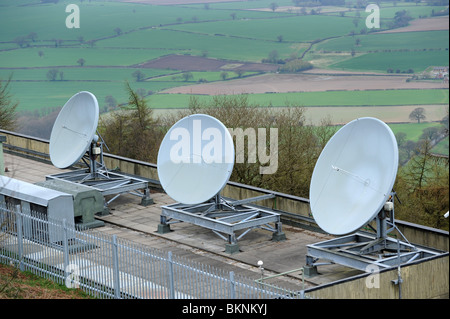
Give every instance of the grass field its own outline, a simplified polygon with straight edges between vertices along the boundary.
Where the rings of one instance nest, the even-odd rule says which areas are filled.
[[[383,2],[379,3],[380,11],[380,16],[381,20],[386,19],[394,19],[395,13],[402,10],[406,10],[411,17],[415,19],[419,18],[420,16],[425,17],[431,17],[432,11],[433,10],[437,12],[446,8],[445,6],[428,6],[424,3],[416,4],[412,2],[397,2],[394,6],[394,2]],[[350,12],[346,12],[345,16],[355,16],[357,11],[355,10]]]
[[[433,122],[424,122],[420,123],[388,123],[388,125],[394,134],[401,133],[406,134],[405,139],[415,142],[418,142],[425,129],[433,127],[439,128],[441,129],[443,127],[441,123]],[[436,145],[432,149],[433,153],[445,155],[449,156],[449,138],[447,137]]]
[[[137,70],[134,68],[122,68],[120,67],[116,68],[94,67],[84,66],[86,67],[73,66],[75,67],[56,67],[56,69],[64,74],[63,79],[66,81],[96,81],[123,82],[124,80],[133,81],[136,79],[131,74]],[[6,79],[11,73],[13,76],[13,81],[46,81],[48,80],[46,76],[47,72],[53,68],[33,68],[31,69],[13,69],[15,70],[0,69],[0,78]],[[145,77],[155,77],[167,74],[170,71],[155,69],[147,69],[142,71],[145,75]]]
[[[421,136],[426,128],[436,127],[437,128],[442,128],[442,124],[438,123],[425,122],[423,123],[416,123],[394,124],[388,124],[394,134],[401,133],[399,132],[406,134],[406,140],[410,140],[414,142],[418,142]],[[432,148],[433,153],[445,155],[449,156],[449,140],[448,136],[443,140],[441,141]]]
[[[438,154],[449,155],[449,138],[448,135],[445,139],[440,142],[434,147],[433,147],[432,151]]]
[[[152,49],[148,50],[119,48],[107,48],[97,47],[91,48],[87,47],[75,48],[40,48],[34,47],[17,50],[4,51],[0,52],[0,67],[7,68],[24,68],[43,67],[66,66],[78,66],[77,61],[82,57],[86,62],[86,66],[130,66],[145,61],[157,58],[161,56],[173,53],[170,49]],[[39,51],[42,51],[44,55],[40,58]]]
[[[128,96],[125,87],[125,83],[120,81],[114,82],[94,82],[95,86],[83,81],[51,81],[46,82],[14,82],[11,86],[11,93],[19,103],[18,111],[33,111],[48,108],[59,107],[63,106],[72,95],[80,91],[89,91],[95,95],[98,101],[100,106],[104,105],[105,97],[111,95],[120,103],[124,103],[128,101]],[[155,85],[150,86],[144,82],[135,82],[130,84],[134,90],[140,89],[151,90]],[[25,91],[29,93],[25,95],[20,93]],[[168,86],[165,82],[163,86]]]
[[[148,30],[142,30],[119,37],[104,40],[97,42],[97,47],[104,48],[124,48],[128,47],[152,49],[164,51],[165,50],[175,53],[182,54],[188,53],[194,55],[202,55],[206,53],[207,57],[255,62],[261,62],[262,58],[267,58],[269,53],[274,50],[278,52],[281,58],[286,58],[293,53],[300,55],[306,49],[306,45],[299,43],[292,43],[269,41],[262,39],[257,39],[235,38],[223,36],[212,36],[207,34],[195,33],[190,33],[165,29],[152,29]],[[151,56],[146,60],[151,60]]]
[[[439,66],[448,65],[448,50],[441,50],[439,51],[421,51],[399,52],[388,52],[368,53],[364,53],[337,63],[331,64],[328,66],[333,69],[346,70],[370,71],[386,73],[389,68],[395,70],[406,71],[410,69],[417,73],[422,72],[431,65]]]
[[[89,90],[97,96],[100,105],[104,105],[106,96],[111,95],[120,103],[128,101],[124,83],[128,80],[133,88],[154,92],[149,99],[152,108],[184,108],[189,104],[190,94],[157,94],[161,90],[182,85],[191,84],[203,79],[209,82],[222,80],[219,72],[193,73],[193,78],[186,82],[180,76],[178,70],[141,69],[148,81],[136,82],[132,75],[142,63],[170,54],[204,56],[211,58],[253,62],[260,62],[275,51],[278,59],[301,57],[314,41],[318,41],[303,58],[314,62],[315,66],[341,70],[386,72],[388,68],[419,72],[431,65],[448,65],[448,31],[408,32],[392,34],[360,34],[367,13],[362,9],[349,8],[357,1],[348,1],[345,7],[324,7],[319,15],[301,15],[291,0],[277,0],[279,8],[273,12],[268,9],[273,0],[262,0],[201,4],[191,4],[172,6],[149,5],[101,0],[76,2],[80,9],[80,29],[67,29],[65,7],[74,1],[61,0],[56,4],[41,4],[39,0],[1,0],[0,5],[0,79],[6,79],[13,72],[13,78],[10,87],[13,98],[19,102],[19,110],[38,110],[48,107],[62,106],[70,96],[81,90]],[[396,105],[415,105],[448,104],[448,90],[411,90],[348,91],[302,92],[263,94],[253,94],[248,97],[252,103],[282,107],[289,102],[307,106],[366,107]],[[412,17],[430,16],[432,10],[438,11],[444,8],[425,4],[380,2],[381,25],[386,26],[399,10],[407,10]],[[53,67],[63,74],[62,80],[48,81],[46,74]],[[80,67],[77,61],[81,58],[85,60],[85,67]],[[21,47],[18,40],[21,36],[26,39]],[[36,39],[26,38],[34,31]],[[229,70],[228,80],[236,74]],[[321,51],[340,51],[341,53],[325,53]],[[356,54],[353,58],[350,53],[353,48]],[[354,19],[359,15],[358,24]],[[356,45],[356,37],[361,42]],[[202,100],[209,97],[198,96]]]
[[[75,1],[61,1],[57,4],[40,4],[40,0],[30,1],[24,1],[20,0],[1,7],[0,13],[0,38],[4,41],[10,41],[19,36],[25,36],[32,31],[37,32],[39,40],[61,39],[68,40],[77,40],[81,35],[85,41],[116,35],[114,29],[119,28],[125,33],[141,28],[193,21],[198,22],[214,20],[231,20],[231,11],[225,10],[206,10],[201,8],[178,6],[151,6],[139,4],[105,1],[76,2],[80,9],[80,29],[68,29],[65,25],[65,20],[68,15],[65,11],[66,6]],[[240,11],[239,18],[256,18],[265,17],[272,14],[264,12],[246,11]],[[20,4],[32,4],[22,6]]]
[[[424,129],[432,127],[438,127],[442,124],[437,123],[427,122],[423,122],[421,123],[408,123],[392,124],[388,124],[389,128],[390,127],[394,134],[401,132],[406,134],[406,139],[412,141],[417,142],[422,134]]]
[[[199,24],[189,24],[170,27],[172,29],[192,32],[205,33],[209,35],[221,34],[231,36],[272,41],[278,41],[277,37],[281,35],[284,41],[295,42],[308,42],[319,39],[336,36],[346,35],[355,28],[351,19],[338,17],[322,16],[310,16],[297,16],[280,19],[275,23],[271,23],[271,19],[246,20],[230,21],[207,22]],[[265,27],[269,24],[271,24],[270,28]]]
[[[394,105],[411,105],[434,104],[446,104],[449,100],[449,94],[447,90],[379,90],[375,91],[339,91],[317,92],[300,92],[288,93],[266,94],[252,94],[248,95],[250,103],[257,104],[263,106],[284,106],[288,102],[294,102],[304,106],[367,106],[367,107],[379,105],[383,106]],[[158,94],[151,97],[154,107],[171,108],[183,108],[187,107],[191,95],[187,94]],[[211,99],[207,96],[197,96],[201,99]]]
[[[87,69],[87,73],[80,69],[60,68],[64,73],[64,80],[49,81],[45,79],[47,69],[33,70],[33,77],[42,79],[37,81],[19,81],[11,83],[11,92],[20,103],[19,110],[34,110],[44,107],[62,106],[73,93],[83,90],[88,90],[96,95],[101,106],[106,96],[111,95],[120,103],[127,102],[127,95],[125,89],[125,80],[129,81],[133,89],[143,88],[147,91],[157,92],[161,90],[187,84],[180,79],[171,80],[171,76],[164,77],[142,82],[135,82],[131,75],[133,69],[120,69],[100,70],[96,77],[104,80],[82,80],[100,69]],[[283,106],[290,102],[305,106],[363,106],[367,107],[376,106],[402,105],[449,104],[449,90],[441,89],[417,90],[389,90],[355,91],[300,92],[269,94],[250,94],[249,99],[251,103],[263,106]],[[153,94],[149,99],[153,108],[187,108],[191,94]],[[195,77],[193,81],[205,75],[211,80],[221,76],[217,72],[211,73],[194,72]],[[202,100],[209,100],[209,96],[196,95]],[[105,79],[111,74],[115,76],[114,80]],[[26,96],[20,92],[27,92]]]
[[[407,50],[411,51],[415,50],[432,49],[439,49],[444,50],[449,48],[449,44],[448,31],[426,31],[422,32],[408,32],[404,34],[398,33],[371,34],[342,37],[335,39],[331,39],[316,45],[315,50],[344,51],[350,52],[353,49],[358,52],[397,50]],[[355,45],[358,38],[359,44]]]

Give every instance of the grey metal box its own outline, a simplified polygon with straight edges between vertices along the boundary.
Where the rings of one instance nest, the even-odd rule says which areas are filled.
[[[36,185],[70,194],[73,196],[73,205],[74,219],[77,224],[89,228],[99,227],[104,225],[104,222],[95,219],[95,214],[103,212],[105,208],[103,195],[99,191],[87,186],[63,180],[55,179],[54,179],[36,183]]]
[[[8,199],[13,199],[15,203],[19,203],[23,214],[27,214],[31,215],[33,211],[44,213],[49,220],[61,221],[65,219],[69,222],[73,217],[73,196],[64,192],[49,189],[23,181],[4,176],[0,176],[0,202],[7,202]],[[63,233],[58,231],[58,227],[50,223],[46,232],[48,232],[48,240],[53,243],[60,242],[63,240]],[[24,235],[28,238],[33,239],[35,231],[30,220],[27,224],[24,224]]]

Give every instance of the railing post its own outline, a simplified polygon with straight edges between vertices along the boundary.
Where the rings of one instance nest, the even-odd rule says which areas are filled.
[[[64,275],[66,279],[68,276],[69,255],[68,250],[68,240],[66,223],[66,219],[64,219],[62,220],[63,232],[63,246],[64,266]]]
[[[118,248],[117,239],[116,235],[113,235],[112,240],[112,246],[113,266],[113,278],[114,296],[116,299],[120,299],[120,286],[119,267]]]
[[[236,298],[235,293],[235,287],[234,272],[232,271],[230,271],[230,291],[229,295],[230,299],[234,299]]]
[[[20,204],[15,206],[16,223],[17,231],[18,249],[18,253],[19,269],[24,272],[23,257],[23,238],[22,219],[21,208]]]
[[[169,271],[169,293],[170,299],[175,299],[174,281],[173,262],[172,257],[172,253],[170,250],[168,253]]]

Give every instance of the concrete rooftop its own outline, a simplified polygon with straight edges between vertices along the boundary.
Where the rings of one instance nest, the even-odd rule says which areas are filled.
[[[105,222],[105,226],[97,228],[96,231],[115,235],[119,237],[165,251],[171,251],[176,255],[252,278],[257,280],[262,275],[256,263],[261,259],[264,263],[264,276],[282,273],[297,270],[266,282],[293,290],[299,290],[303,289],[301,269],[306,263],[307,245],[333,238],[328,235],[286,225],[282,227],[287,239],[280,242],[271,241],[272,233],[268,231],[257,229],[251,231],[239,240],[240,253],[231,254],[225,252],[225,241],[208,229],[186,223],[179,223],[171,225],[171,232],[166,234],[160,234],[156,232],[160,220],[161,206],[175,202],[168,195],[162,192],[152,192],[151,196],[155,204],[146,207],[139,205],[140,199],[134,195],[126,194],[120,196],[109,205],[111,214],[97,217]],[[7,168],[6,176],[31,183],[45,181],[45,176],[64,172],[48,163],[10,154],[4,154],[5,167]],[[361,273],[360,271],[338,265],[319,266],[320,275],[305,279],[305,288],[311,287],[349,277]]]

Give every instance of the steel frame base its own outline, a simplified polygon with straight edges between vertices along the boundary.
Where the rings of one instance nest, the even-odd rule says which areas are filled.
[[[362,233],[353,234],[321,242],[315,244],[307,245],[307,252],[306,261],[307,267],[314,269],[318,266],[328,263],[316,263],[318,259],[324,259],[334,263],[357,269],[362,271],[371,272],[375,265],[379,270],[409,263],[413,261],[441,254],[438,250],[420,248],[405,242],[391,238],[378,238],[374,235]],[[310,271],[311,274],[315,274],[315,271]]]
[[[97,132],[98,136],[102,140],[92,141],[89,148],[81,159],[88,168],[75,170],[63,173],[45,176],[47,180],[52,179],[59,179],[88,186],[100,192],[103,196],[110,195],[117,195],[108,201],[105,200],[105,215],[109,211],[108,206],[111,202],[124,193],[129,193],[142,197],[141,205],[145,206],[153,204],[153,200],[150,196],[150,193],[147,181],[131,176],[108,171],[104,162],[103,151],[104,142],[99,133]],[[144,189],[144,194],[135,191],[140,189]]]
[[[376,233],[374,234],[358,232],[307,246],[306,267],[308,273],[312,276],[317,275],[317,265],[326,264],[334,263],[367,272],[373,272],[375,267],[379,269],[383,269],[410,263],[410,262],[441,254],[442,252],[428,248],[424,248],[410,244],[395,224],[394,198],[397,196],[393,190],[389,199],[374,219],[376,222],[376,229],[369,223],[366,225]],[[396,229],[403,241],[388,236],[388,234]],[[327,263],[315,263],[319,259],[324,259],[330,261]]]
[[[142,197],[141,205],[145,206],[153,204],[153,200],[150,196],[148,182],[142,179],[109,171],[103,170],[96,171],[95,175],[87,169],[80,169],[73,171],[46,176],[46,180],[57,179],[80,184],[90,187],[100,192],[103,196],[110,195],[116,195],[106,203],[106,206],[123,193],[129,193]],[[145,190],[143,194],[136,191],[141,189]]]
[[[163,234],[170,231],[170,225],[174,223],[185,222],[209,229],[227,242],[225,251],[231,254],[239,252],[238,241],[251,230],[257,228],[268,230],[273,232],[272,240],[277,241],[281,241],[286,239],[285,235],[282,231],[282,224],[280,220],[280,214],[264,209],[246,204],[250,202],[273,197],[273,195],[265,195],[240,201],[226,201],[218,195],[210,201],[197,205],[186,205],[179,203],[163,206],[158,227],[158,232]],[[235,233],[244,229],[243,233],[238,236]],[[274,226],[269,225],[273,222]]]

